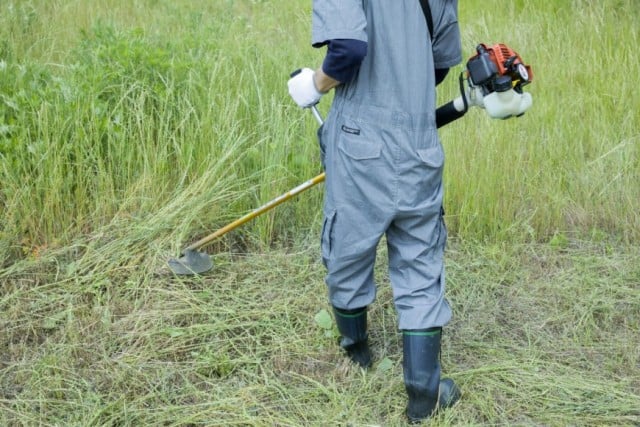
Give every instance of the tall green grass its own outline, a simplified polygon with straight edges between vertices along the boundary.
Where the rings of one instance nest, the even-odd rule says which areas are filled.
[[[465,236],[498,236],[512,240],[544,240],[555,234],[610,233],[637,241],[639,221],[637,204],[640,199],[639,158],[640,129],[639,100],[633,95],[634,75],[640,68],[640,60],[635,52],[639,34],[637,3],[630,1],[607,2],[567,1],[563,2],[511,2],[499,5],[461,5],[464,46],[468,49],[479,41],[504,41],[518,51],[533,68],[534,82],[527,88],[534,96],[534,106],[523,118],[502,123],[488,120],[480,110],[442,132],[449,160],[447,171],[447,199],[454,230]]]
[[[117,216],[147,217],[186,192],[194,181],[209,181],[209,192],[192,197],[181,213],[195,222],[168,223],[165,232],[173,228],[192,234],[211,230],[278,195],[320,172],[312,117],[294,107],[286,94],[287,73],[298,66],[318,64],[323,53],[309,48],[309,6],[300,1],[280,5],[270,2],[107,2],[95,7],[80,1],[54,2],[9,2],[0,34],[2,109],[0,140],[4,251],[12,247],[12,257],[40,246],[62,244],[99,229]],[[634,95],[634,77],[640,68],[637,54],[638,20],[632,0],[605,4],[577,1],[560,3],[511,2],[507,5],[460,5],[464,52],[470,55],[478,42],[507,42],[532,64],[535,78],[530,88],[535,106],[522,118],[503,122],[491,120],[479,109],[441,132],[447,152],[446,201],[451,232],[468,238],[519,241],[544,241],[555,235],[612,235],[628,239],[638,238],[638,99]],[[312,191],[245,227],[256,244],[291,240],[298,229],[317,225],[321,191]],[[439,89],[442,103],[457,94],[456,78],[451,76]],[[210,202],[213,194],[229,195],[221,206]],[[320,109],[326,111],[331,99],[325,99]]]
[[[117,16],[96,17],[88,28],[78,28],[76,37],[57,64],[47,63],[47,55],[58,57],[60,52],[21,56],[18,49],[31,50],[23,39],[20,46],[6,48],[8,59],[3,62],[2,180],[3,232],[7,239],[19,237],[9,245],[28,252],[41,245],[59,245],[100,229],[118,217],[129,216],[142,219],[154,215],[164,206],[190,195],[175,212],[190,222],[170,223],[164,228],[193,233],[209,230],[295,186],[301,179],[320,173],[312,128],[285,98],[290,50],[273,48],[289,45],[290,34],[255,27],[269,23],[265,17],[266,5],[190,3],[181,8],[171,3],[151,3],[151,20],[129,23],[129,15],[141,14],[146,5],[132,6]],[[317,193],[313,203],[292,203],[281,210],[281,218],[299,218],[277,222],[267,219],[259,222],[257,242],[293,238],[295,226],[314,220],[319,198]],[[28,13],[43,24],[58,18],[53,11],[16,4],[12,9],[16,15]],[[205,192],[193,183],[205,181]],[[178,22],[184,27],[167,33]],[[222,198],[225,208],[215,203]],[[260,9],[260,21],[253,15]]]

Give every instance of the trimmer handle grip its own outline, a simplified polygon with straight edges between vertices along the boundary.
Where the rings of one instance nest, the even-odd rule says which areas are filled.
[[[324,122],[324,121],[320,113],[317,108],[317,104],[310,106],[311,111],[319,125],[320,126],[322,126]]]

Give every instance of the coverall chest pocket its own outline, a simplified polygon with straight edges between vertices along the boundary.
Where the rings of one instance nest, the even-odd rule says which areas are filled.
[[[342,138],[339,145],[339,148],[345,155],[354,160],[366,160],[379,158],[381,153],[381,146],[378,142],[360,140],[358,136],[348,136]]]
[[[365,183],[371,184],[377,174],[374,170],[380,168],[381,146],[380,142],[365,139],[361,135],[342,133],[340,140],[338,141],[339,159],[338,171],[336,172],[340,177],[340,181],[346,188],[359,187]]]

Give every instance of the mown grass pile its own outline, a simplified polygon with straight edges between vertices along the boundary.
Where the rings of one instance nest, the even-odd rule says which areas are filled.
[[[216,268],[206,276],[184,279],[169,274],[165,261],[187,242],[212,231],[319,173],[314,119],[291,104],[285,89],[290,70],[319,63],[323,53],[309,48],[309,5],[302,1],[107,1],[94,4],[85,0],[9,1],[0,20],[0,425],[402,425],[405,400],[401,371],[401,351],[382,244],[376,271],[380,294],[370,313],[375,365],[366,373],[348,365],[335,344],[336,332],[329,315],[317,243],[322,190],[312,189],[209,246]],[[478,42],[506,42],[534,67],[534,107],[522,119],[497,122],[476,111],[441,132],[447,155],[446,208],[451,241],[448,253],[448,291],[456,316],[445,332],[443,369],[459,383],[465,396],[459,405],[435,418],[438,425],[508,424],[527,425],[637,425],[640,421],[640,251],[634,243],[640,238],[640,123],[633,77],[639,73],[637,4],[631,0],[602,3],[578,0],[564,3],[515,1],[460,5],[463,45],[469,56]],[[438,93],[442,102],[456,95],[457,83],[451,76]]]

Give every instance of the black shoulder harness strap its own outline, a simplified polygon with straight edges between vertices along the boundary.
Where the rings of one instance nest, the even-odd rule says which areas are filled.
[[[420,2],[427,24],[432,43],[433,43],[434,30],[433,27],[433,20],[430,7],[429,2],[428,0],[420,0]]]

